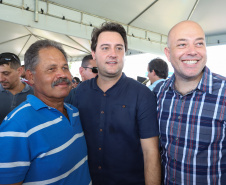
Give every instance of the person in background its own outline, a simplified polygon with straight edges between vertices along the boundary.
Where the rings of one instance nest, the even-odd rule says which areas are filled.
[[[165,80],[168,76],[168,66],[166,62],[160,58],[156,58],[152,60],[151,60],[148,65],[148,77],[151,83],[151,85],[149,87],[150,90],[153,90],[158,83]]]
[[[86,55],[82,60],[81,67],[79,68],[79,72],[81,76],[82,80],[82,82],[87,81],[85,80],[89,80],[96,77],[98,73],[98,69],[96,63],[95,59],[94,61],[92,55]],[[81,82],[79,82],[79,83],[73,86],[73,88],[70,93],[65,99],[65,102],[70,102],[72,101],[75,89],[75,88],[79,86]]]
[[[94,78],[96,77],[98,73],[98,69],[96,63],[95,59],[94,61],[92,55],[86,55],[82,60],[81,67],[79,68],[79,72],[81,76],[83,82],[84,81],[89,80],[89,79]]]
[[[53,41],[47,40],[39,40],[31,45],[25,54],[25,63],[26,75],[29,81],[33,85],[34,91],[34,95],[28,95],[26,100],[11,112],[5,119],[0,127],[0,184],[11,184],[15,185],[28,184],[39,184],[70,185],[76,184],[81,185],[87,185],[91,184],[87,160],[87,149],[84,134],[81,125],[77,108],[68,104],[64,104],[64,99],[71,90],[71,77],[67,60],[67,56],[61,45]]]
[[[93,59],[96,61],[98,69],[98,76],[82,83],[75,89],[70,103],[78,107],[82,125],[87,142],[88,150],[88,161],[93,185],[117,185],[121,184],[126,185],[155,185],[160,184],[161,175],[160,164],[160,157],[158,147],[158,138],[159,134],[157,122],[155,95],[146,87],[140,83],[126,76],[122,71],[124,65],[125,53],[127,50],[127,41],[126,32],[122,25],[110,22],[104,24],[99,28],[94,28],[92,35],[92,40],[91,47]]]
[[[72,88],[76,88],[79,84],[80,83],[81,83],[80,79],[77,77],[73,77],[72,80]]]
[[[157,107],[160,130],[161,150],[163,177],[163,184],[193,184],[202,185],[207,184],[211,185],[216,184],[225,184],[226,180],[226,139],[225,135],[226,121],[226,78],[217,74],[211,72],[206,65],[207,59],[205,36],[204,32],[200,25],[192,21],[184,21],[175,25],[170,31],[168,35],[168,44],[165,49],[165,53],[169,61],[172,65],[174,69],[174,74],[167,80],[161,84],[158,84],[154,90],[157,97]]]
[[[23,65],[21,65],[22,69],[21,77],[22,79],[26,79],[26,75],[25,66]]]
[[[27,79],[26,76],[25,66],[23,65],[21,66],[22,68],[21,81],[26,83],[31,86],[31,85]]]
[[[33,94],[33,89],[28,85],[27,84],[20,81],[20,77],[22,73],[22,69],[20,60],[17,55],[7,52],[5,53],[1,53],[0,56],[0,124],[4,119],[6,115],[21,103],[26,100],[27,95],[29,94]]]

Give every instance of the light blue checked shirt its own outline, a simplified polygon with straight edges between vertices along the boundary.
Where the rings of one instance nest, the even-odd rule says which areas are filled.
[[[225,133],[226,119],[226,78],[213,73],[205,66],[203,76],[196,89],[184,96],[177,92],[174,87],[175,76],[174,75],[168,80],[162,83],[158,84],[154,90],[157,97],[157,107],[160,131],[161,150],[162,166],[163,174],[162,176],[164,184],[169,185],[173,184],[178,185],[188,184],[199,185],[215,185],[226,184],[226,137]]]

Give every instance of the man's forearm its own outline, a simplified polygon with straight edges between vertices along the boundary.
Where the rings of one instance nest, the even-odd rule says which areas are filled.
[[[160,155],[158,154],[144,154],[144,169],[145,181],[145,185],[160,185],[161,183],[161,170],[160,159]]]
[[[160,157],[158,145],[158,138],[156,135],[156,137],[144,139],[141,139],[141,143],[143,152],[144,162],[144,171],[145,181],[145,185],[160,185],[161,183],[161,170]]]

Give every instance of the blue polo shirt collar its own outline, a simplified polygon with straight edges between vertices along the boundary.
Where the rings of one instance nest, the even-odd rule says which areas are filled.
[[[43,108],[53,109],[56,110],[56,109],[47,105],[42,101],[40,99],[33,95],[27,95],[27,100],[35,110],[39,110]],[[64,107],[67,111],[70,118],[71,121],[72,119],[73,109],[65,103],[64,102]]]
[[[27,95],[27,100],[35,110],[38,110],[44,108],[48,108],[48,106],[38,98],[36,96],[32,95]]]

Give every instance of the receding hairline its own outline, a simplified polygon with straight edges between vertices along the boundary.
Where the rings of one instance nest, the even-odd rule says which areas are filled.
[[[180,26],[184,24],[192,24],[198,26],[202,31],[204,35],[204,39],[205,39],[205,35],[204,31],[200,25],[196,22],[188,20],[184,21],[178,23],[172,27],[168,33],[167,41],[167,45],[169,48],[169,43],[170,37],[173,31],[179,27]]]

